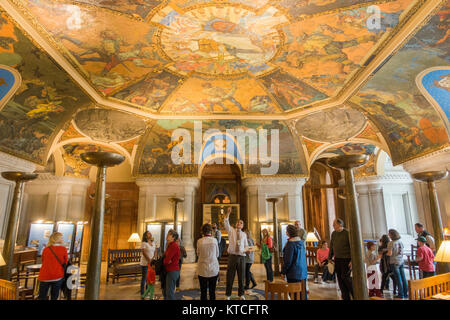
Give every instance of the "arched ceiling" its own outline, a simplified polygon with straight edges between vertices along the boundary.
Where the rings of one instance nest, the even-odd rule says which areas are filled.
[[[195,175],[199,168],[173,167],[168,161],[172,147],[170,133],[177,128],[193,131],[193,120],[200,120],[203,129],[276,128],[280,130],[280,174],[307,175],[310,164],[327,147],[349,143],[367,143],[385,150],[396,164],[449,146],[448,106],[442,93],[437,93],[433,101],[434,90],[449,91],[445,81],[449,64],[449,5],[447,1],[416,0],[352,1],[348,0],[270,1],[207,0],[189,1],[158,1],[142,0],[96,1],[5,0],[0,3],[0,64],[15,68],[22,78],[20,88],[0,112],[0,150],[43,165],[55,151],[64,154],[64,145],[109,147],[128,156],[134,175],[173,174]],[[417,86],[418,74],[434,67],[442,67],[433,90]],[[246,174],[257,174],[259,167],[244,167]]]

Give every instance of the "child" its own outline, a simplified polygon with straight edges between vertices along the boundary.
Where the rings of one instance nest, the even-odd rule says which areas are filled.
[[[150,300],[153,300],[154,289],[155,279],[155,272],[151,265],[149,263],[148,267],[148,271],[146,281],[147,286],[145,291],[141,298],[144,299],[145,299],[147,295],[150,295]]]
[[[373,296],[382,297],[382,292],[380,288],[380,280],[379,273],[376,267],[378,260],[382,257],[375,252],[376,246],[374,242],[367,242],[367,250],[365,258],[366,267],[369,291],[369,296],[371,297]]]
[[[418,247],[416,254],[416,262],[418,262],[419,270],[422,271],[422,277],[420,278],[425,278],[429,277],[434,276],[435,272],[435,267],[433,262],[434,260],[434,255],[432,250],[427,246],[426,247],[427,239],[423,236],[419,236],[417,240]]]

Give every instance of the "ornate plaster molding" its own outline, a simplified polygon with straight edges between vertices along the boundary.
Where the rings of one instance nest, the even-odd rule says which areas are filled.
[[[36,169],[36,165],[33,163],[19,158],[2,152],[0,152],[0,167],[1,171],[23,171],[32,172]]]
[[[188,187],[192,187],[197,188],[200,184],[200,178],[194,177],[143,177],[136,179],[136,183],[139,187],[154,186],[161,186],[159,187],[167,186]]]
[[[293,185],[302,187],[306,182],[308,178],[298,177],[251,177],[249,178],[245,178],[242,180],[242,184],[244,188],[255,186],[278,185],[287,185],[291,186]]]
[[[394,171],[392,172],[387,172],[381,176],[371,176],[361,177],[355,178],[355,184],[357,187],[363,185],[372,185],[395,184],[405,184],[414,183],[409,173],[404,171],[398,172]]]
[[[56,176],[50,173],[43,173],[39,174],[37,179],[29,182],[28,185],[55,184],[62,184],[79,185],[88,186],[91,184],[91,180],[87,178],[80,178],[64,176]]]
[[[446,170],[450,170],[450,147],[449,147],[433,152],[429,154],[406,162],[402,164],[403,168],[410,173],[414,173],[423,171]]]

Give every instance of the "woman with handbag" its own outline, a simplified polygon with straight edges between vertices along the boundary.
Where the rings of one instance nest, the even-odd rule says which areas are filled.
[[[51,300],[57,300],[59,296],[61,288],[63,284],[67,263],[68,265],[68,256],[66,247],[63,246],[63,235],[59,232],[54,232],[50,237],[47,245],[42,254],[42,264],[38,279],[40,283],[39,290],[38,300],[47,300],[48,290],[50,289],[50,296]]]
[[[261,257],[263,263],[266,270],[266,276],[268,281],[273,282],[273,278],[272,257],[272,253],[274,252],[273,239],[271,238],[267,229],[263,229],[262,232],[263,238],[261,244]]]

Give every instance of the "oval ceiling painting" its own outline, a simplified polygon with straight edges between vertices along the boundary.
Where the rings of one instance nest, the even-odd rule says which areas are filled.
[[[340,108],[338,109],[323,111],[309,115],[297,121],[296,126],[297,131],[309,139],[324,142],[334,142],[347,139],[352,137],[359,133],[364,127],[366,123],[366,117],[360,112],[350,108]]]
[[[119,111],[104,109],[85,109],[77,113],[74,120],[76,127],[85,135],[95,140],[107,142],[116,142],[129,140],[138,136],[144,133],[146,126],[144,121],[137,117]]]

